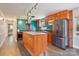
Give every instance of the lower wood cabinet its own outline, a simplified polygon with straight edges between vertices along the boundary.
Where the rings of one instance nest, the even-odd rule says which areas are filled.
[[[23,39],[24,45],[27,50],[29,50],[30,54],[33,55],[39,55],[45,52],[46,52],[47,48],[47,35],[46,34],[40,35],[32,35],[27,33],[23,33]]]
[[[48,36],[47,34],[48,40],[47,38],[48,44],[51,44],[53,39],[53,37],[52,32],[48,32]]]

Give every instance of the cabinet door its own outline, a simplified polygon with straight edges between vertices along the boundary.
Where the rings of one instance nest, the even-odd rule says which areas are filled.
[[[36,35],[34,37],[33,43],[34,41],[34,47],[33,45],[34,50],[33,48],[34,55],[38,55],[40,51],[40,50],[42,47],[41,46],[42,42],[41,41],[41,37]],[[41,44],[40,45],[40,43],[41,43]]]
[[[52,43],[52,32],[48,32],[48,41],[47,39],[48,43]]]
[[[26,34],[23,34],[23,40],[25,48],[28,48],[32,53],[33,47],[33,37],[28,34],[24,33]]]
[[[34,37],[34,55],[38,55],[44,52],[47,48],[47,35],[38,35]]]
[[[29,35],[28,42],[29,48],[32,52],[33,50],[33,40],[34,40],[32,35]]]

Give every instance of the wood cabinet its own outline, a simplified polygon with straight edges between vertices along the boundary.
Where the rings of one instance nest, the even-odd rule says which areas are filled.
[[[69,18],[73,16],[71,14],[72,12],[68,10],[63,10],[65,11],[61,11],[57,13],[53,14],[50,15],[46,17],[48,20],[57,20],[61,19],[62,20],[68,18],[66,19],[72,20]]]
[[[48,39],[49,40],[47,40],[49,45],[50,44],[52,43],[52,32],[48,32],[48,37],[47,35]]]
[[[23,33],[23,41],[25,48],[29,51],[31,55],[39,55],[46,52],[47,48],[47,34],[38,34],[40,35],[36,34],[38,35],[34,35],[24,32]]]
[[[63,20],[68,19],[69,23],[68,28],[69,26],[68,32],[69,30],[68,35],[69,33],[69,40],[68,38],[69,44],[69,45],[67,46],[72,47],[73,43],[72,45],[72,40],[73,34],[72,36],[73,32],[73,22],[72,17],[73,19],[73,14],[72,10],[62,10],[64,11],[60,11],[54,14],[52,14],[46,17],[46,18],[48,21],[53,20]],[[51,36],[50,34],[49,38]],[[55,31],[54,30],[54,32],[55,32]]]

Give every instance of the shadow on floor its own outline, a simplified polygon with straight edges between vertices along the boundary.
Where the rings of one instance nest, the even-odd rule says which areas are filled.
[[[23,41],[18,41],[18,47],[22,56],[31,56],[29,53],[25,48],[23,44]]]

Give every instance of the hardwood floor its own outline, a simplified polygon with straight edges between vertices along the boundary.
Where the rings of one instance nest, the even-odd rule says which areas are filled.
[[[31,55],[28,51],[28,49],[27,51],[23,44],[23,40],[22,42],[21,40],[17,42],[18,44],[18,46],[22,56],[31,56]]]
[[[48,56],[79,56],[79,49],[72,48],[68,48],[65,50],[61,50],[63,49],[57,48],[57,47],[50,44],[49,46],[48,44],[47,55]],[[28,52],[24,52],[24,50],[26,50],[23,46],[23,45],[22,41],[17,42],[19,43],[19,48],[22,53],[20,53],[24,56],[30,56]],[[23,48],[22,49],[22,47],[23,47]],[[28,53],[28,54],[27,55],[27,53]]]
[[[3,45],[0,49],[0,56],[31,56],[28,51],[24,48],[23,43],[24,42],[20,41],[16,42],[15,40],[10,37],[7,39],[6,39],[5,43]],[[69,48],[65,50],[63,50],[52,45],[49,45],[48,48],[47,52],[47,56],[79,56],[79,49],[71,48],[69,50]]]
[[[73,48],[68,48],[65,50],[55,47],[57,46],[49,45],[48,48],[47,54],[48,53],[47,55],[50,56],[79,56],[79,49]]]
[[[21,56],[21,54],[16,41],[13,39],[11,38],[13,37],[9,37],[8,40],[7,38],[3,45],[0,49],[0,56]]]

